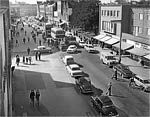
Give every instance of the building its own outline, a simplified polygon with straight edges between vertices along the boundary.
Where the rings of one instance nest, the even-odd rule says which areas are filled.
[[[37,5],[35,4],[10,4],[10,10],[11,16],[15,17],[13,16],[17,17],[16,16],[20,17],[27,16],[36,16],[37,14]]]
[[[11,113],[12,98],[11,97],[12,88],[11,87],[11,73],[10,75],[11,69],[11,60],[9,40],[9,31],[10,27],[9,29],[10,24],[9,17],[9,10],[7,6],[1,6],[0,9],[0,35],[1,33],[0,38],[0,56],[1,54],[0,59],[0,81],[1,85],[0,85],[1,90],[0,94],[1,92],[1,98],[0,102],[1,100],[0,106],[1,104],[0,109],[1,107],[0,112],[1,110],[0,114],[1,114],[0,116],[9,116]]]

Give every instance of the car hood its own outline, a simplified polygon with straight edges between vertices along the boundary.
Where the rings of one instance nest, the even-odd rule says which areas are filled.
[[[114,116],[118,115],[118,111],[117,113],[115,106],[108,106],[103,108],[105,114],[109,116]]]
[[[82,71],[80,70],[76,70],[72,71],[72,73],[82,73]]]

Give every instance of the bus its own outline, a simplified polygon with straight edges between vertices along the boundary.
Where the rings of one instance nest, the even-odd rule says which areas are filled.
[[[55,28],[51,28],[51,37],[55,40],[57,40],[59,42],[64,40],[65,36],[65,31],[63,29],[58,27],[53,27]]]
[[[46,34],[46,38],[50,38],[51,36],[51,28],[53,28],[54,24],[48,23],[46,23],[45,26]]]

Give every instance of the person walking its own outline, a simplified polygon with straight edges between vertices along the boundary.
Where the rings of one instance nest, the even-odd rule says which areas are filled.
[[[38,51],[37,53],[36,51],[35,56],[36,62],[38,59]]]
[[[23,63],[25,63],[25,56],[23,56]]]
[[[35,94],[34,90],[31,90],[30,95],[30,101],[31,99],[30,104],[32,103],[34,108],[34,102]]]
[[[112,85],[111,81],[108,85],[108,88],[106,94],[107,95],[111,96],[112,94],[111,95],[112,89]]]
[[[134,78],[132,78],[134,77],[130,78],[129,87],[130,87],[135,84]]]
[[[40,94],[39,90],[36,90],[36,99],[37,105],[39,108],[39,102]]]
[[[32,59],[30,55],[29,57],[29,63],[31,66],[31,64]]]
[[[24,45],[26,40],[24,37],[23,40]]]
[[[17,66],[19,66],[20,60],[19,55],[16,55],[16,62]]]
[[[38,51],[38,55],[40,61],[41,59],[41,52]]]
[[[25,35],[26,37],[26,33],[27,33],[25,29]]]
[[[28,57],[26,57],[26,62],[28,65]]]
[[[27,51],[28,56],[30,53],[30,48],[28,46]]]
[[[18,41],[16,38],[16,46],[19,46]]]
[[[112,79],[118,80],[117,75],[117,70],[115,68],[115,73],[113,74]]]
[[[28,42],[30,42],[30,37],[28,37]]]
[[[39,40],[39,46],[41,46],[41,40]]]

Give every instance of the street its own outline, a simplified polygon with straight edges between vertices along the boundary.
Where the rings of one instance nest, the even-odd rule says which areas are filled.
[[[16,116],[93,116],[98,115],[95,110],[91,107],[89,99],[90,99],[90,95],[86,95],[80,94],[79,90],[75,87],[75,81],[66,70],[66,67],[62,61],[62,57],[66,55],[66,52],[58,52],[60,51],[50,54],[46,55],[42,55],[41,61],[36,61],[34,56],[32,56],[32,65],[22,63],[22,57],[21,62],[19,66],[16,66],[13,79],[13,114]],[[110,96],[114,103],[117,108],[120,117],[135,116],[149,116],[149,93],[144,92],[138,89],[130,88],[128,86],[129,80],[120,78],[118,81],[112,80],[111,77],[114,72],[111,68],[101,63],[97,54],[87,53],[84,49],[80,49],[80,52],[76,54],[71,54],[74,56],[75,60],[80,66],[87,76],[91,79],[93,87],[95,93],[94,95],[99,94],[97,95],[105,94],[107,88],[110,81],[112,82],[112,96]],[[37,107],[36,102],[34,107],[30,104],[29,95],[31,89],[39,89],[41,94],[40,101],[40,105],[41,106]],[[14,54],[26,55],[26,51],[27,47],[30,47],[32,51],[38,44],[33,42],[29,44],[24,44],[20,39],[20,46],[13,49]],[[11,63],[15,64],[15,58],[13,58]]]

